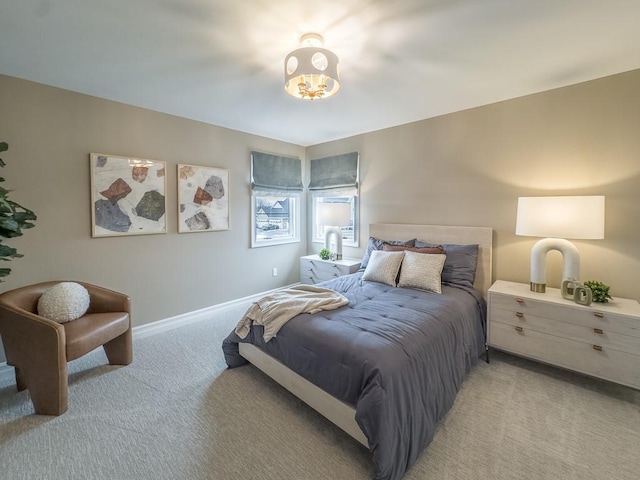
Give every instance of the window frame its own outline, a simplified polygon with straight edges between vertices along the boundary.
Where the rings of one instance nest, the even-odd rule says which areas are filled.
[[[353,239],[345,238],[344,230],[350,227],[344,227],[340,229],[343,231],[343,246],[359,248],[359,220],[358,209],[359,211],[358,193],[357,189],[335,190],[330,192],[324,191],[311,191],[311,208],[312,212],[311,216],[312,226],[312,243],[325,243],[325,236],[324,227],[317,226],[316,218],[317,204],[322,202],[325,199],[348,199],[352,206],[352,214],[351,218],[353,229]]]
[[[256,248],[268,246],[295,243],[300,243],[300,230],[301,192],[294,191],[286,192],[280,192],[261,190],[253,190],[251,196],[251,248]],[[280,201],[285,198],[289,200],[289,213],[288,218],[290,234],[285,236],[267,238],[261,239],[260,234],[264,232],[258,225],[257,217],[258,213],[258,198],[278,199]],[[276,223],[268,222],[274,224]]]

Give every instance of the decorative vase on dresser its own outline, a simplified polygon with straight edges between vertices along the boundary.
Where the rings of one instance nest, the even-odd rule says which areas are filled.
[[[314,284],[346,275],[357,272],[360,268],[361,260],[359,259],[344,258],[340,260],[323,260],[316,254],[301,257],[300,262],[300,279],[301,283],[310,284]]]
[[[609,303],[595,303],[585,306],[563,298],[559,289],[547,288],[545,293],[530,292],[529,285],[497,280],[488,291],[488,346],[517,355],[640,389],[640,304],[635,300],[614,297]]]

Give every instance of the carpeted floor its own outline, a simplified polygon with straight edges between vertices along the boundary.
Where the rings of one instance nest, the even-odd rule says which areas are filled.
[[[372,472],[368,451],[253,367],[226,370],[220,346],[247,306],[219,313],[211,319],[134,341],[134,363],[126,367],[109,367],[101,349],[70,364],[69,411],[60,417],[35,416],[27,392],[17,393],[13,384],[0,384],[0,478],[15,480],[168,479],[253,480],[367,480]],[[640,478],[640,391],[593,379],[495,352],[491,364],[479,363],[466,380],[451,411],[440,424],[434,441],[404,478],[408,480],[519,480],[635,480]]]

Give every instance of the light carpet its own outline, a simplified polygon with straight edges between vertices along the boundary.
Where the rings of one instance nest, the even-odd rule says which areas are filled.
[[[372,472],[369,451],[250,365],[227,371],[220,345],[244,312],[246,305],[220,313],[207,320],[134,341],[134,363],[125,367],[109,367],[101,349],[70,364],[69,411],[60,417],[34,415],[27,391],[17,393],[14,384],[0,384],[0,479],[81,479],[325,480],[366,480]],[[408,480],[481,479],[504,480],[581,480],[598,479],[637,480],[640,476],[640,391],[495,352],[489,365],[481,361],[466,379],[451,411],[440,423],[434,441],[404,478]]]

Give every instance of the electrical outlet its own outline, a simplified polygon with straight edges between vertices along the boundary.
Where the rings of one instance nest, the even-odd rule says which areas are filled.
[[[278,273],[278,269],[275,267],[273,268],[272,269],[272,275],[273,277],[277,277]]]

